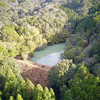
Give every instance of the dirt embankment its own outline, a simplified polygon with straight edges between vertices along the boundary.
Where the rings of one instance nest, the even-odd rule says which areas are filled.
[[[44,88],[45,87],[51,88],[50,87],[48,80],[48,71],[52,68],[49,66],[44,65],[46,66],[44,67],[41,66],[43,65],[35,63],[30,61],[26,61],[20,60],[15,59],[15,60],[19,66],[20,68],[22,77],[26,80],[28,77],[36,87],[37,84],[42,84],[40,85]]]

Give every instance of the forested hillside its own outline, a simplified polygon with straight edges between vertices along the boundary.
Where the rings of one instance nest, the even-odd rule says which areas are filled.
[[[100,74],[100,47],[99,49],[100,43],[100,1],[93,0],[89,1],[81,0],[73,0],[73,2],[69,2],[62,4],[61,8],[68,14],[69,18],[73,18],[73,20],[71,19],[72,20],[69,19],[70,22],[75,23],[75,26],[74,31],[69,38],[66,39],[66,45],[65,43],[66,48],[64,52],[64,53],[61,54],[61,56],[63,60],[60,62],[49,71],[49,81],[51,86],[58,91],[61,100],[99,100],[99,96],[100,92],[99,93],[100,82],[100,78],[99,80]],[[84,6],[82,5],[86,4],[85,5],[89,4],[90,6],[85,7],[87,9],[86,12],[88,13],[85,13],[85,10],[81,13],[81,9],[84,9]],[[72,60],[74,64],[69,65],[70,60]],[[74,13],[69,13],[69,12],[73,12]],[[74,15],[78,14],[77,15],[77,16]]]
[[[0,100],[56,100],[99,100],[100,96],[100,89],[99,91],[100,85],[100,47],[99,49],[100,43],[100,0],[67,0],[69,1],[63,0],[7,0],[0,0]],[[50,91],[46,86],[44,90],[40,84],[35,87],[33,83],[28,79],[26,81],[22,78],[18,64],[15,63],[14,57],[20,56],[23,60],[27,60],[29,54],[33,55],[35,50],[43,50],[46,46],[59,43],[62,43],[65,42],[65,51],[61,55],[62,60],[55,66],[50,69],[49,74],[49,82],[51,87]]]

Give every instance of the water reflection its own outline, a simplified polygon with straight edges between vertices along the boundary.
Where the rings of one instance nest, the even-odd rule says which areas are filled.
[[[49,65],[50,66],[54,66],[55,65],[61,60],[60,57],[61,52],[59,53],[55,52],[57,53],[54,53],[50,54],[45,57],[40,58],[42,59],[37,60],[37,63],[42,64]]]
[[[55,65],[61,60],[60,57],[61,52],[63,52],[65,48],[65,43],[60,43],[62,44],[57,44],[50,46],[49,46],[43,50],[39,51],[35,51],[34,54],[34,58],[33,56],[30,60],[37,63],[45,65],[54,66]]]

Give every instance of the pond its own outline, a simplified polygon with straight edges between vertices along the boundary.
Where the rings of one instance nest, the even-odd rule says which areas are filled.
[[[30,61],[38,63],[43,65],[54,66],[61,60],[60,55],[64,50],[65,48],[65,43],[59,43],[61,44],[56,44],[49,46],[48,46],[44,49],[40,51],[34,51],[34,55],[30,60]]]

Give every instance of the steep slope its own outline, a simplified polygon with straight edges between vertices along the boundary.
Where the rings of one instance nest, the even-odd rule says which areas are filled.
[[[34,63],[34,62],[19,60],[15,59],[15,60],[20,68],[22,77],[23,77],[26,81],[28,77],[29,81],[30,79],[32,83],[36,85],[38,84],[42,84],[40,85],[44,88],[46,87],[50,88],[48,80],[48,71],[52,68],[49,66],[44,65],[46,66],[44,67],[43,68],[41,64]]]

